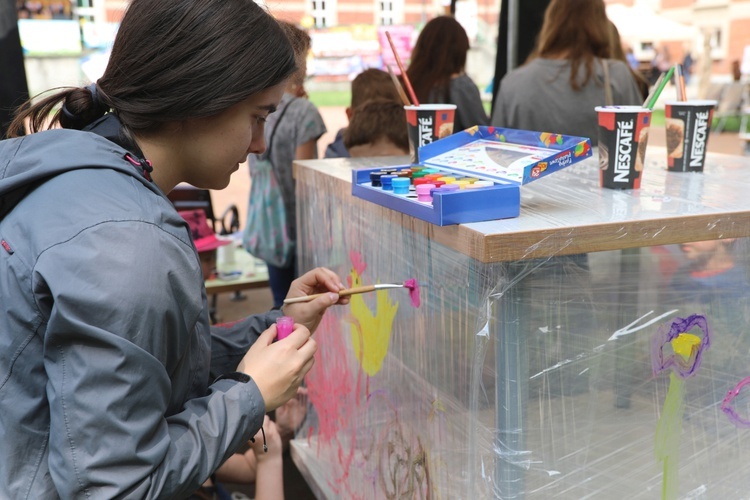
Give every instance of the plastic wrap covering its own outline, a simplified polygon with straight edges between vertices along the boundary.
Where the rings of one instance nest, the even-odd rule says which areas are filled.
[[[705,174],[667,174],[659,162],[648,163],[641,191],[620,192],[599,189],[595,158],[523,188],[521,218],[440,228],[350,196],[350,168],[372,166],[373,160],[308,161],[296,165],[301,267],[329,266],[352,284],[399,283],[415,277],[421,285],[421,306],[413,307],[406,289],[353,296],[350,304],[329,310],[316,334],[319,347],[315,365],[306,380],[310,404],[305,424],[291,444],[293,457],[319,498],[468,498],[746,498],[750,489],[750,388],[742,389],[750,376],[750,335],[748,329],[748,237],[750,229],[749,163],[742,158],[710,155]],[[666,155],[653,147],[654,158]]]

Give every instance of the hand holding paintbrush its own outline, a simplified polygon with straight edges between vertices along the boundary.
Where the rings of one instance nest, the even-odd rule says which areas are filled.
[[[419,292],[419,286],[415,279],[410,279],[401,284],[380,284],[360,286],[347,289],[343,289],[338,292],[339,297],[344,297],[357,294],[389,289],[404,288],[408,289],[412,301],[412,305],[418,307],[420,303]],[[326,295],[324,293],[288,298],[284,300],[284,304],[292,304],[312,301],[321,296]]]

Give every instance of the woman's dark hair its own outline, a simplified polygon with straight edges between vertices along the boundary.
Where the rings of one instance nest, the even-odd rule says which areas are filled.
[[[579,90],[587,84],[593,73],[593,62],[595,58],[608,58],[610,53],[610,28],[603,0],[552,0],[546,9],[543,23],[535,49],[529,57],[527,62],[536,58],[561,58],[571,61],[570,85],[572,89]],[[581,63],[585,68],[584,78],[579,82],[578,74]]]
[[[429,21],[424,27],[419,36],[412,52],[410,64],[406,72],[415,93],[420,102],[429,102],[431,94],[434,88],[436,93],[432,97],[444,102],[449,102],[449,89],[451,77],[464,71],[466,63],[467,53],[470,47],[468,37],[464,29],[452,16],[439,16]]]
[[[132,0],[120,25],[105,72],[95,85],[85,88],[66,88],[31,105],[22,105],[9,129],[14,136],[27,122],[32,133],[59,123],[64,128],[82,129],[111,109],[116,113],[127,130],[136,134],[152,132],[165,123],[191,118],[215,115],[250,96],[282,82],[296,71],[295,54],[285,32],[276,20],[252,0]],[[62,109],[55,111],[61,103]]]

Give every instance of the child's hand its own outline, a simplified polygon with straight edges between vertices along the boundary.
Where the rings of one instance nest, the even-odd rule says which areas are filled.
[[[276,458],[280,459],[282,454],[282,441],[276,424],[265,414],[263,425],[263,430],[265,433],[265,443],[267,446],[267,451],[264,451],[264,439],[263,432],[259,431],[254,437],[254,441],[251,440],[250,444],[259,465],[262,463],[272,460]]]
[[[299,427],[304,420],[307,410],[307,388],[300,386],[295,396],[275,410],[275,417],[277,429],[283,440],[285,447],[292,438]]]

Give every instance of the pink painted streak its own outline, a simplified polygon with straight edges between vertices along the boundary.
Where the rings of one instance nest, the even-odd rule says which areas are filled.
[[[338,322],[331,314],[325,315],[316,333],[319,348],[315,354],[315,364],[306,377],[309,398],[318,416],[318,455],[322,452],[328,457],[336,457],[341,468],[331,472],[333,483],[342,484],[346,482],[357,445],[356,438],[355,414],[359,405],[355,374],[349,367],[346,344]]]
[[[421,304],[420,294],[418,282],[413,278],[405,281],[404,286],[409,290],[409,294],[411,301],[411,305],[417,309]]]

